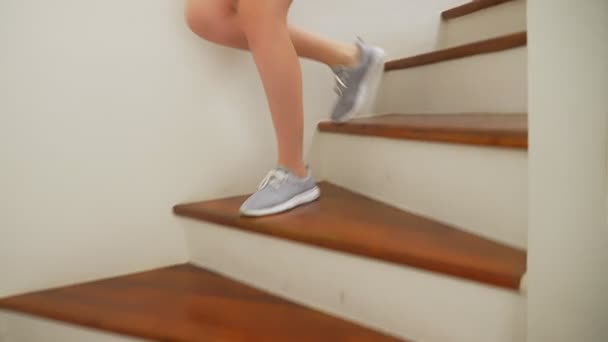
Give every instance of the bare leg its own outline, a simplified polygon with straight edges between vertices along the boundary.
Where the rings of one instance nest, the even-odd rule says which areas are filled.
[[[187,21],[192,31],[206,40],[229,47],[251,50],[264,86],[274,125],[278,146],[278,163],[288,168],[298,176],[305,176],[306,172],[303,160],[303,114],[301,69],[297,58],[298,56],[318,61],[332,67],[340,65],[351,66],[357,63],[359,50],[354,44],[344,44],[332,41],[288,25],[287,14],[292,0],[188,0],[186,12]]]
[[[249,44],[238,17],[238,9],[235,4],[237,0],[188,0],[186,13],[187,21],[193,32],[205,39],[221,45],[245,50],[249,49]],[[332,41],[292,26],[288,26],[289,34],[298,56],[314,60],[332,67],[340,65],[349,66],[356,64],[358,57],[358,50],[355,45]]]
[[[272,116],[278,144],[278,163],[288,168],[297,176],[304,177],[307,173],[303,160],[302,152],[303,148],[303,106],[301,69],[296,51],[291,40],[287,23],[287,14],[292,0],[239,0],[239,14],[238,19],[242,26],[264,87]]]

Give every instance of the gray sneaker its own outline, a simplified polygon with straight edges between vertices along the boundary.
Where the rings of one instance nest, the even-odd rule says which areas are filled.
[[[345,122],[355,117],[363,108],[368,100],[374,98],[376,93],[379,79],[383,72],[384,60],[385,52],[380,48],[367,45],[361,41],[357,41],[356,44],[360,51],[360,59],[357,66],[349,68],[343,66],[339,66],[333,69],[336,79],[336,91],[339,97],[332,114],[331,119],[336,122]]]
[[[310,171],[308,171],[307,177],[301,178],[296,176],[286,168],[278,167],[269,172],[260,185],[259,190],[246,200],[240,208],[241,215],[246,216],[262,216],[276,214],[292,209],[296,207],[317,200],[320,195],[320,191]]]

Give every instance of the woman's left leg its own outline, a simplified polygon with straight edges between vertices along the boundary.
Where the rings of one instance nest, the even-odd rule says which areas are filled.
[[[299,177],[305,177],[307,173],[303,160],[303,102],[301,69],[298,56],[291,40],[287,19],[288,10],[291,4],[291,0],[239,0],[238,7],[239,19],[255,62],[264,87],[273,120],[278,146],[278,164],[286,167]]]
[[[291,39],[287,21],[287,15],[292,0],[238,0],[238,16],[250,50],[252,54],[262,81],[271,113],[278,145],[278,167],[271,171],[260,187],[259,191],[250,197],[241,207],[241,213],[250,216],[259,216],[278,213],[315,200],[319,197],[320,192],[312,176],[303,161],[303,102],[301,69],[299,59]]]

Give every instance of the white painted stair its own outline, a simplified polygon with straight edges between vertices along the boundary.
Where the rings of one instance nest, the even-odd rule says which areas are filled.
[[[463,14],[462,11],[467,12],[466,6],[471,7],[470,3],[466,3],[458,9],[444,12],[439,35],[439,48],[447,48],[514,33],[526,30],[526,0],[514,0],[510,1],[498,0],[478,0],[477,3],[492,3],[501,2],[501,3],[471,13]],[[461,13],[456,13],[459,9]]]
[[[506,341],[515,342],[525,340],[525,298],[519,293],[405,267],[254,234],[228,229],[219,225],[195,222],[184,222],[192,261],[199,266],[214,270],[230,277],[315,308],[391,334],[418,341],[439,342],[443,341],[464,342]]]
[[[522,0],[478,0],[462,5],[482,9],[459,16],[442,20],[437,51],[429,53],[438,55],[435,62],[426,64],[420,61],[434,56],[414,56],[407,67],[390,67],[382,82],[377,102],[376,113],[451,113],[474,112],[509,113],[522,113],[527,111],[527,50],[525,46],[525,37],[517,37],[526,31],[526,2]],[[460,50],[461,58],[454,58],[454,50]]]
[[[497,52],[487,53],[404,69],[398,69],[387,72],[381,84],[376,111],[380,113],[404,112],[409,113],[446,113],[479,112],[510,113],[527,112],[527,56],[525,47],[517,47]]]
[[[101,330],[91,329],[75,325],[24,314],[9,312],[4,312],[0,309],[0,324],[4,323],[5,330],[0,332],[0,342],[143,342],[147,340],[106,332]]]
[[[527,149],[456,144],[439,141],[423,141],[407,139],[384,139],[382,135],[368,136],[322,132],[316,136],[309,157],[320,178],[328,180],[406,210],[439,220],[491,239],[522,248],[527,247]],[[444,45],[452,48],[390,62],[379,92],[375,113],[436,114],[487,113],[521,114],[527,112],[527,76],[525,32],[516,32],[525,28],[525,1],[507,1],[457,18],[444,20],[444,36],[456,37]],[[484,32],[485,36],[466,34],[470,31]],[[483,0],[478,3],[499,1]],[[478,42],[473,39],[490,39]],[[466,44],[459,47],[454,44]]]
[[[466,145],[366,137],[328,133],[323,133],[316,136],[313,166],[321,178],[406,210],[447,223],[488,238],[525,249],[527,244],[527,151],[520,149],[494,148]]]
[[[517,291],[525,263],[525,253],[410,214],[324,183],[321,187],[323,195],[318,202],[282,215],[258,219],[239,218],[238,207],[245,196],[181,205],[175,208],[177,214],[204,221],[183,221],[193,263],[290,299],[390,334],[417,341],[520,341],[524,338],[525,298]],[[504,279],[497,265],[512,265],[516,268]],[[490,272],[482,276],[483,268]]]

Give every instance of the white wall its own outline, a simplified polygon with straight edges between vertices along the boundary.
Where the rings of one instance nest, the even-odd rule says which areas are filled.
[[[183,2],[166,0],[98,1],[67,0],[1,0],[0,5],[0,290],[1,296],[187,261],[184,238],[169,210],[174,203],[235,194],[252,189],[274,161],[274,138],[263,94],[252,62],[247,54],[205,44],[188,31],[182,19]],[[337,39],[350,40],[357,34],[382,45],[394,56],[433,48],[439,24],[439,11],[463,0],[421,1],[386,0],[366,1],[295,1],[292,21]],[[310,144],[316,121],[327,116],[333,99],[333,81],[327,68],[307,62],[304,66],[307,113],[306,144]]]
[[[168,1],[79,1],[75,0],[39,1],[3,0],[0,4],[0,143],[0,276],[0,296],[25,291],[186,261],[183,232],[178,229],[170,212],[171,204],[185,196],[199,177],[205,177],[202,160],[195,148],[199,135],[210,129],[196,121],[205,104],[195,94],[197,78],[189,75],[201,70],[193,66],[197,50],[180,24],[180,7]]]
[[[582,341],[589,342],[608,341],[608,271],[608,224],[606,218],[608,147],[608,19],[608,1],[602,0],[573,1],[565,0],[528,0],[529,59],[530,159],[529,165],[530,203],[528,259],[528,342]]]

